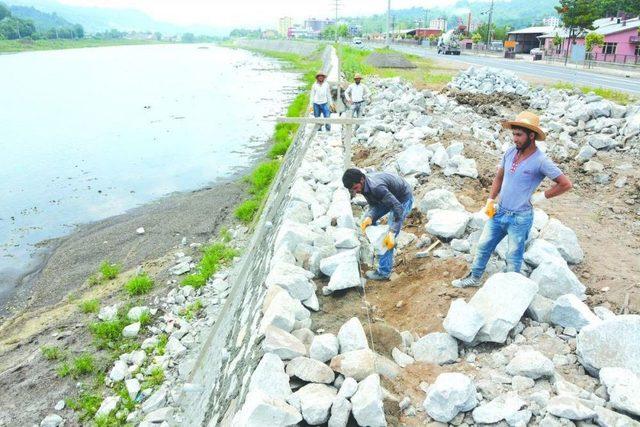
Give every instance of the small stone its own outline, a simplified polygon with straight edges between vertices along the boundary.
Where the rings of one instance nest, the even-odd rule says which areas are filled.
[[[572,420],[586,420],[592,418],[596,415],[592,409],[586,406],[577,398],[567,395],[560,396],[556,396],[550,399],[546,410],[551,414],[561,418],[566,418]]]
[[[55,410],[59,411],[65,408],[65,404],[66,405],[64,400],[59,400],[54,407]]]
[[[311,358],[324,362],[329,361],[339,353],[339,341],[335,335],[328,333],[313,337],[309,350],[309,354]]]
[[[384,408],[382,399],[383,395],[382,389],[380,385],[380,379],[377,374],[373,374],[364,379],[358,386],[358,389],[351,399],[353,415],[359,425],[363,426],[382,427],[387,425],[385,417]]]
[[[136,229],[136,234],[141,235],[145,234],[145,230],[144,227],[140,227]]]
[[[325,364],[317,360],[305,357],[296,357],[287,364],[286,373],[290,376],[294,376],[306,382],[321,383],[329,384],[333,382],[335,378],[333,371]]]
[[[344,353],[356,350],[365,349],[369,348],[365,332],[360,321],[357,317],[354,317],[341,326],[337,336],[340,346],[340,353]]]
[[[137,336],[140,330],[141,326],[140,322],[135,322],[125,327],[122,332],[122,335],[127,338],[132,338]]]
[[[451,304],[447,315],[443,323],[443,327],[450,335],[467,343],[473,341],[477,333],[484,324],[484,318],[473,306],[469,305],[462,299],[456,299]]]
[[[101,404],[99,408],[95,414],[95,417],[107,416],[115,410],[120,400],[120,396],[109,396],[104,399]]]
[[[534,387],[535,383],[536,382],[532,379],[527,377],[517,375],[512,378],[512,388],[516,391],[523,391]]]
[[[61,426],[65,423],[64,422],[63,418],[59,415],[55,414],[48,414],[40,423],[40,427],[57,427]]]
[[[418,361],[422,362],[440,364],[454,363],[458,357],[458,345],[455,339],[446,333],[439,333],[437,332],[428,334],[412,344],[412,351],[414,358]]]
[[[357,390],[358,384],[356,380],[350,377],[344,378],[344,380],[338,392],[338,396],[342,397],[346,399],[350,399],[354,395]]]
[[[392,356],[394,360],[399,366],[403,368],[415,362],[414,358],[404,353],[397,348],[395,346],[392,350]]]
[[[535,380],[541,377],[550,377],[555,373],[553,362],[538,351],[524,349],[526,350],[520,350],[506,367],[506,372],[511,375],[521,375]]]
[[[135,379],[127,379],[125,382],[125,386],[128,392],[129,396],[132,400],[135,400],[141,388],[140,384],[138,380],[134,378]]]
[[[450,421],[460,413],[469,411],[477,406],[476,389],[473,383],[469,377],[463,374],[457,373],[443,373],[438,376],[434,384],[430,387],[423,405],[425,410],[430,417],[439,422],[446,423]]]
[[[166,354],[172,357],[176,358],[180,356],[186,352],[186,348],[178,339],[171,335],[165,348]]]

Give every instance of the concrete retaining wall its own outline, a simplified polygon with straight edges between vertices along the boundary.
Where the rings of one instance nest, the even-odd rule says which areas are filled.
[[[271,51],[289,53],[294,53],[302,55],[309,55],[315,52],[320,47],[321,43],[318,42],[287,40],[266,40],[244,39],[234,40],[234,44],[239,47],[267,50]]]

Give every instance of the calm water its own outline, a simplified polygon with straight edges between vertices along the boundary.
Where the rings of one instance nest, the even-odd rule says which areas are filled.
[[[34,245],[43,240],[68,234],[75,225],[109,217],[172,192],[199,188],[251,164],[273,130],[273,118],[280,113],[298,84],[294,75],[281,71],[277,63],[246,52],[213,47],[203,49],[196,45],[162,45],[158,46],[133,46],[0,55],[0,252],[0,275],[5,281],[34,261]]]

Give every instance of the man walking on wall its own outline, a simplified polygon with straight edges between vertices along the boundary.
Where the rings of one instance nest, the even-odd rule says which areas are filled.
[[[345,92],[345,96],[347,101],[350,105],[352,117],[357,118],[361,117],[362,113],[362,109],[369,96],[369,89],[365,85],[361,83],[362,77],[360,74],[355,74],[354,79],[354,83],[350,84]]]
[[[536,147],[536,140],[543,141],[546,135],[539,126],[539,116],[529,112],[522,112],[512,121],[503,122],[502,126],[507,129],[511,129],[515,146],[507,150],[502,159],[492,184],[490,195],[485,207],[484,211],[490,218],[485,225],[477,247],[471,271],[467,277],[452,281],[453,287],[463,287],[480,286],[480,281],[490,257],[496,247],[504,237],[508,235],[507,271],[520,272],[525,246],[533,221],[533,205],[544,200],[561,195],[573,187],[571,182],[552,161],[540,150]],[[546,176],[556,184],[544,192],[533,193]],[[499,196],[499,203],[496,209],[495,200]]]
[[[319,117],[322,115],[327,119],[330,115],[330,105],[332,98],[329,83],[326,82],[326,75],[320,70],[316,75],[316,82],[313,83],[310,96],[312,105],[310,107],[310,111],[313,111],[315,117]],[[330,124],[326,124],[325,127],[328,132],[331,128]]]
[[[388,280],[391,274],[393,266],[393,256],[395,245],[395,239],[400,232],[404,220],[411,210],[413,203],[412,189],[408,183],[401,177],[390,173],[382,172],[364,174],[360,169],[350,168],[345,171],[342,178],[343,184],[351,193],[363,194],[369,205],[369,209],[361,225],[363,233],[369,225],[376,224],[384,215],[389,214],[388,218],[389,232],[383,241],[387,250],[379,259],[377,271],[368,271],[365,276],[371,280]]]

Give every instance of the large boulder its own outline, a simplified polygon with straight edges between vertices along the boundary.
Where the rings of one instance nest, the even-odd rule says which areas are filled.
[[[569,268],[564,259],[552,257],[542,261],[534,271],[529,275],[530,279],[537,283],[539,287],[539,294],[543,296],[554,300],[563,295],[568,294],[573,294],[581,300],[587,299],[585,293],[586,288]]]
[[[422,173],[431,174],[429,163],[431,153],[427,148],[422,145],[418,145],[417,144],[409,147],[398,154],[396,161],[399,169],[402,175],[406,175],[418,173]]]
[[[284,400],[291,394],[291,389],[289,383],[289,376],[285,373],[284,364],[280,358],[276,355],[271,353],[265,353],[251,377],[249,385],[249,392],[258,390],[274,398],[278,398]]]
[[[358,265],[355,260],[351,260],[348,262],[343,262],[338,265],[330,278],[327,288],[332,292],[361,286],[360,274]]]
[[[270,326],[266,328],[264,341],[262,343],[262,348],[265,353],[274,353],[283,360],[289,360],[306,354],[306,347],[300,340],[293,335],[283,330],[273,326]]]
[[[330,409],[337,392],[335,388],[322,384],[311,383],[304,386],[288,397],[288,401],[291,405],[299,409],[305,421],[311,425],[319,425],[327,422],[330,415]]]
[[[541,323],[549,323],[549,316],[554,305],[554,301],[539,294],[537,294],[532,301],[527,310],[527,313],[531,319]]]
[[[555,302],[549,317],[550,322],[556,325],[573,328],[579,331],[584,327],[593,324],[602,322],[595,314],[591,312],[588,306],[582,302],[579,298],[572,294],[566,294],[557,298]]]
[[[602,427],[640,427],[640,422],[636,421],[629,417],[611,410],[605,408],[600,406],[595,406],[594,409],[596,416],[595,420],[597,424]]]
[[[332,359],[329,366],[335,371],[346,377],[351,377],[357,381],[361,381],[371,374],[377,373],[389,378],[395,378],[400,372],[400,367],[392,361],[375,353],[369,349],[362,349],[340,354]]]
[[[270,396],[263,392],[258,390],[254,390],[249,392],[240,411],[234,417],[232,424],[234,425],[250,427],[262,427],[268,425],[273,425],[286,426],[298,424],[302,419],[299,410],[288,404],[284,400]]]
[[[627,368],[640,376],[640,315],[623,315],[584,327],[578,334],[576,344],[576,353],[583,366],[594,375],[603,367],[614,367]]]
[[[568,263],[573,264],[579,263],[584,259],[584,254],[576,236],[575,232],[561,223],[558,219],[552,218],[542,230],[541,237],[546,240],[555,245],[562,256]]]
[[[429,387],[423,406],[428,415],[438,422],[447,423],[457,416],[461,412],[466,412],[475,408],[477,404],[476,389],[471,379],[466,375],[459,373],[443,373],[438,376],[434,384]]]
[[[305,357],[296,357],[287,364],[286,373],[291,377],[296,377],[304,381],[308,382],[329,384],[333,382],[335,378],[333,370],[323,363],[317,360]]]
[[[613,408],[623,411],[636,416],[640,416],[640,377],[628,369],[622,368],[602,368],[599,373],[600,380],[606,387],[610,402]]]
[[[417,361],[442,365],[455,362],[458,357],[458,345],[456,340],[446,333],[435,332],[426,335],[412,344],[411,349],[414,357]]]
[[[352,409],[352,405],[350,401],[343,397],[337,395],[334,399],[332,403],[331,409],[331,413],[330,417],[328,421],[328,427],[346,427],[348,423]]]
[[[437,209],[448,210],[465,211],[464,207],[457,199],[454,193],[445,189],[436,189],[427,192],[419,203],[419,208],[422,213],[427,213],[432,210]]]
[[[329,361],[339,353],[339,342],[336,336],[329,333],[314,336],[309,349],[309,354],[311,358],[324,362]]]
[[[542,377],[551,377],[554,373],[554,363],[541,353],[535,350],[530,350],[524,349],[519,351],[518,351],[514,357],[506,367],[506,372],[513,376],[524,376],[535,380]]]
[[[459,238],[463,236],[471,216],[466,211],[434,209],[429,211],[428,218],[428,222],[426,225],[426,231],[438,237],[446,239]]]
[[[472,298],[468,303],[482,315],[486,321],[474,339],[479,342],[491,342],[504,343],[510,330],[515,326],[531,303],[538,291],[538,285],[533,281],[517,273],[511,272],[507,273],[498,273],[491,276]]]
[[[337,253],[337,254],[324,258],[320,261],[320,271],[327,276],[332,276],[335,271],[340,264],[347,263],[357,263],[357,257],[356,250],[346,250]]]
[[[562,259],[562,256],[554,245],[543,239],[538,238],[531,241],[527,246],[524,256],[524,261],[535,268],[546,260],[554,259],[558,258]]]
[[[562,395],[560,396],[556,396],[551,398],[546,408],[549,413],[558,417],[577,421],[590,419],[596,416],[594,410],[584,404],[579,398],[569,395]]]
[[[472,306],[467,304],[463,299],[459,298],[452,302],[447,315],[443,323],[444,329],[452,336],[464,342],[472,342],[476,335],[484,323],[484,317]]]
[[[376,374],[372,374],[359,383],[357,391],[351,398],[353,415],[359,426],[386,427],[386,422],[383,403],[382,399],[383,395],[382,389],[380,385],[380,377]]]
[[[343,324],[339,330],[337,337],[340,345],[340,353],[344,353],[356,350],[365,349],[369,349],[367,338],[363,327],[360,321],[357,317],[350,318],[350,320]]]
[[[279,286],[288,291],[291,297],[301,301],[310,298],[315,291],[315,284],[310,280],[313,274],[296,265],[280,262],[273,266],[265,280],[265,284],[268,288],[272,286]]]
[[[519,397],[517,393],[513,392],[512,393],[504,394],[497,397],[489,402],[474,409],[472,415],[475,422],[479,424],[492,424],[497,423],[502,420],[508,419],[514,416],[522,407],[526,405],[525,401]]]

